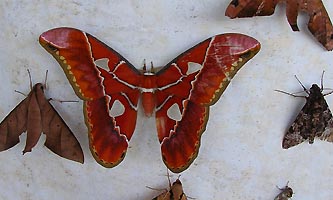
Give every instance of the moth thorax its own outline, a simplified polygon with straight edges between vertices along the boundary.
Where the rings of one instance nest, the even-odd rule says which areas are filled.
[[[292,197],[293,193],[293,191],[290,187],[286,186],[286,187],[280,195],[277,195],[279,196],[275,199],[280,200],[286,200]]]
[[[36,94],[38,101],[43,101],[45,99],[44,92],[45,87],[44,86],[42,83],[38,83],[34,85],[33,90],[35,93],[36,91]]]
[[[292,197],[293,193],[293,192],[292,188],[288,187],[285,189],[285,192],[287,197]]]
[[[38,83],[34,85],[34,88],[38,89],[36,90],[40,90],[44,91],[44,87],[45,88],[43,84],[42,83]]]
[[[322,96],[322,92],[320,88],[317,84],[313,84],[310,89],[310,93],[315,94],[317,94],[317,96]]]
[[[154,112],[155,106],[155,96],[153,92],[142,92],[142,107],[143,105],[144,112],[147,117],[151,117],[152,113]]]

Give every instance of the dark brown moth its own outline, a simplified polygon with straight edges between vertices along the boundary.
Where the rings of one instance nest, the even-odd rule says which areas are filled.
[[[309,19],[308,28],[310,31],[325,48],[329,51],[333,49],[333,27],[328,14],[323,4],[322,0],[232,0],[225,12],[225,15],[231,18],[235,18],[237,17],[241,18],[245,17],[262,16],[266,16],[271,15],[274,13],[276,5],[283,2],[286,3],[286,11],[287,19],[293,31],[299,31],[298,27],[297,22],[298,13],[302,11],[308,14],[310,18]]]
[[[37,143],[43,131],[46,136],[45,146],[58,155],[65,158],[82,163],[84,162],[83,152],[79,143],[72,132],[57,112],[49,102],[50,99],[46,99],[44,95],[44,90],[45,86],[41,83],[37,83],[32,87],[31,77],[30,79],[30,86],[31,90],[27,97],[18,104],[5,118],[0,124],[0,151],[6,150],[16,145],[19,141],[19,137],[23,132],[27,132],[26,144],[23,153],[30,152]]]
[[[298,81],[301,85],[308,96],[301,96],[285,92],[278,90],[277,91],[290,95],[294,97],[302,97],[306,99],[306,103],[285,135],[283,139],[282,146],[285,150],[301,143],[306,140],[309,140],[310,145],[314,142],[314,138],[317,137],[322,140],[325,140],[329,142],[333,142],[333,118],[330,110],[324,98],[324,96],[331,94],[333,91],[325,94],[322,93],[323,89],[323,72],[321,80],[321,87],[314,83],[308,91],[303,84],[299,80],[296,76],[295,76]]]
[[[292,187],[291,189],[288,185],[288,182],[287,185],[283,188],[278,188],[282,191],[273,199],[276,200],[287,200],[292,197],[293,193]]]
[[[187,200],[187,198],[184,192],[183,191],[182,184],[178,177],[178,179],[171,185],[170,183],[170,179],[169,182],[170,189],[167,191],[166,191],[151,200]]]

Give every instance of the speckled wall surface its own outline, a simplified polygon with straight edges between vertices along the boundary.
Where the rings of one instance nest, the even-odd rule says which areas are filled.
[[[34,83],[44,81],[45,71],[49,69],[48,86],[45,96],[65,100],[78,100],[59,65],[38,43],[38,38],[41,33],[52,28],[66,26],[78,28],[90,33],[116,50],[138,68],[142,67],[143,59],[153,61],[155,66],[162,66],[190,47],[213,35],[228,32],[240,32],[256,38],[261,42],[262,48],[258,55],[245,65],[235,77],[218,102],[211,109],[207,130],[203,135],[199,155],[189,169],[180,174],[186,195],[199,200],[228,199],[266,200],[274,198],[279,192],[275,185],[282,187],[288,182],[295,192],[294,200],[332,199],[333,171],[333,144],[317,140],[313,145],[304,143],[288,150],[282,150],[281,143],[284,133],[304,104],[304,99],[291,97],[274,91],[274,89],[295,92],[303,90],[293,76],[297,74],[306,87],[310,87],[312,83],[320,83],[321,72],[325,70],[324,86],[333,89],[333,53],[327,51],[313,38],[306,26],[307,16],[302,14],[299,19],[300,32],[292,33],[285,16],[285,5],[279,5],[274,16],[232,20],[223,15],[230,0],[152,1],[147,0],[91,1],[35,1],[1,0],[0,5],[0,81],[0,119],[4,118],[24,97],[13,90],[29,93],[29,79],[26,70],[30,68]],[[0,153],[0,199],[129,199],[151,199],[160,192],[145,187],[167,188],[166,168],[161,159],[154,118],[146,118],[140,108],[138,115],[137,126],[125,159],[119,166],[111,169],[104,168],[95,162],[89,151],[87,133],[82,114],[82,100],[77,103],[52,103],[76,135],[82,146],[85,156],[85,161],[83,165],[63,159],[52,153],[43,144],[46,137],[42,138],[32,152],[22,156],[26,135],[22,134],[20,143],[7,151]],[[333,19],[333,4],[328,0],[323,0],[329,14]],[[333,95],[326,97],[328,104],[333,106]],[[171,175],[173,181],[178,175]]]

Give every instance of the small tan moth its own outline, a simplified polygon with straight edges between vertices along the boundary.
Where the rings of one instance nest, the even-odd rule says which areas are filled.
[[[164,192],[158,196],[152,199],[153,200],[187,200],[187,198],[184,192],[183,191],[182,184],[178,177],[178,179],[171,185],[173,186],[170,186],[170,190]]]
[[[187,200],[187,198],[184,192],[183,191],[182,184],[180,180],[179,179],[180,176],[178,176],[177,180],[171,185],[170,177],[169,172],[170,171],[167,171],[167,175],[169,184],[169,190],[164,190],[166,191],[156,197],[151,200]],[[148,187],[148,188],[153,189],[153,188]]]
[[[292,187],[291,189],[288,185],[288,182],[287,185],[283,188],[278,188],[282,191],[273,199],[276,200],[287,200],[292,197],[293,193]]]

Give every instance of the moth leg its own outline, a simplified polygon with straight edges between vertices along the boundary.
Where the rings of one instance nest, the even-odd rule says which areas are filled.
[[[63,100],[51,98],[47,99],[47,101],[55,101],[60,103],[69,102],[75,102],[76,103],[80,101],[76,100]]]
[[[298,97],[307,98],[307,96],[300,95],[296,95],[292,93],[290,93],[280,90],[274,90],[274,91],[286,94],[294,97]]]
[[[29,80],[30,90],[32,90],[33,89],[32,84],[32,77],[29,69],[27,69],[28,74],[29,76]],[[13,90],[16,92],[26,97],[28,96],[28,95],[20,91],[16,90]]]
[[[167,168],[167,175],[169,186],[169,188],[171,188],[171,184],[169,171]]]
[[[280,190],[284,190],[284,188],[280,188],[280,187],[276,185],[276,187]],[[285,187],[288,186],[289,182],[288,180],[287,183]]]
[[[321,91],[323,91],[323,79],[325,71],[324,69],[321,76]]]
[[[46,89],[47,88],[47,84],[45,83],[47,83],[48,71],[47,69],[46,72],[44,83],[44,88]]]
[[[333,93],[333,90],[325,94],[322,95],[325,96],[329,95]]]
[[[333,142],[333,130],[332,128],[329,128],[325,129],[325,130],[319,138],[322,140],[329,142]]]
[[[29,69],[27,69],[28,75],[29,75],[30,85],[30,89],[31,91],[33,87],[32,86],[32,77]]]
[[[17,90],[13,90],[16,92],[26,97],[28,96],[28,95],[20,91]]]

